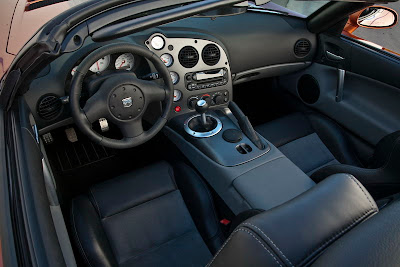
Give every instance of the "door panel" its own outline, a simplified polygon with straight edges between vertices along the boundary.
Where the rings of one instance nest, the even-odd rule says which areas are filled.
[[[393,57],[385,55],[339,37],[322,36],[320,38],[320,44],[317,59],[310,67],[300,72],[280,78],[279,85],[301,99],[298,89],[298,80],[307,73],[313,77],[318,85],[320,92],[319,98],[314,104],[306,104],[336,121],[350,131],[373,146],[384,136],[400,129],[400,79],[398,75],[400,71],[400,62]],[[339,80],[339,69],[345,70],[342,101],[337,102],[336,97]],[[328,60],[326,50],[343,58],[343,60]]]

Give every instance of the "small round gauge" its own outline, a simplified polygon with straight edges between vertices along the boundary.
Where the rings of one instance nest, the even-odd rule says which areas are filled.
[[[121,55],[116,59],[115,64],[115,68],[118,69],[132,70],[132,69],[134,66],[135,61],[134,56],[130,53],[126,53]]]
[[[78,67],[79,66],[75,66],[71,71],[71,75],[74,76],[74,74],[75,74]]]
[[[179,81],[179,75],[175,72],[170,72],[170,74],[172,82],[174,85],[178,83]]]
[[[89,69],[90,71],[95,73],[104,71],[109,66],[110,62],[110,55],[108,55],[104,57],[95,62]]]
[[[161,36],[158,35],[154,36],[151,40],[151,45],[154,49],[158,50],[160,50],[165,46],[165,42],[164,40]]]
[[[166,53],[162,55],[161,55],[160,59],[163,61],[166,66],[166,67],[170,67],[173,63],[173,59],[172,55],[171,55],[167,53]]]
[[[182,97],[182,92],[179,90],[174,90],[174,100],[172,101],[176,102],[179,101]]]

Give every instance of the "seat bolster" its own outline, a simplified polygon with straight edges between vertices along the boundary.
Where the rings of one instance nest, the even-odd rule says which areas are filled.
[[[202,178],[191,168],[183,162],[176,162],[174,166],[175,179],[178,186],[181,190],[181,194],[188,208],[192,218],[200,234],[213,254],[220,248],[224,241],[223,235],[215,209],[212,196]]]
[[[328,149],[339,162],[343,164],[347,164],[355,166],[361,166],[361,164],[352,148],[352,147],[340,126],[331,120],[325,117],[315,113],[308,113],[307,116],[314,130]]]
[[[236,229],[211,262],[210,266],[239,266],[246,261],[250,262],[255,266],[303,266],[309,264],[330,245],[357,225],[377,213],[378,209],[372,198],[366,190],[353,176],[346,174],[335,174],[304,193],[280,206],[250,218],[240,225]]]
[[[380,266],[400,266],[400,248],[399,243],[400,229],[399,225],[400,217],[400,200],[389,205],[375,216],[359,226],[330,246],[315,262],[313,266],[329,267],[332,266],[361,266],[365,267]]]
[[[117,266],[117,263],[108,240],[104,231],[99,217],[95,208],[87,196],[83,195],[72,200],[71,213],[72,232],[76,245],[88,266],[104,267]]]

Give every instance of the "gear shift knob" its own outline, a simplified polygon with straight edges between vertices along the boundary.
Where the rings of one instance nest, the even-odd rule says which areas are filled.
[[[201,121],[202,125],[206,130],[208,127],[208,125],[206,115],[205,113],[208,111],[209,107],[209,106],[206,100],[202,99],[196,102],[195,110],[201,115]]]
[[[196,102],[195,109],[198,113],[202,114],[208,111],[209,107],[209,106],[206,100],[202,99],[201,99]]]

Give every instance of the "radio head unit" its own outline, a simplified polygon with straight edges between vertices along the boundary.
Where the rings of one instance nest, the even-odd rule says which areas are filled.
[[[220,86],[227,84],[228,80],[228,72],[226,68],[222,68],[218,69],[196,72],[188,73],[185,76],[185,87],[190,91],[210,88]]]

